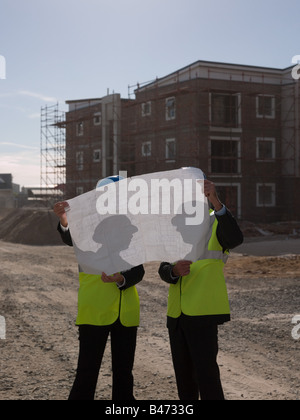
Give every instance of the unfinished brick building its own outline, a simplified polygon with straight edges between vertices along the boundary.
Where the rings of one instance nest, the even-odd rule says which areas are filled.
[[[291,67],[285,70],[199,61],[164,77],[142,86],[136,86],[133,99],[123,99],[117,94],[91,100],[68,101],[69,111],[64,119],[51,125],[57,130],[65,130],[65,163],[60,164],[61,178],[66,177],[66,194],[67,198],[92,190],[100,178],[125,170],[128,176],[180,168],[186,166],[200,167],[217,186],[221,197],[240,219],[256,221],[299,220],[299,158],[299,82],[292,78]]]

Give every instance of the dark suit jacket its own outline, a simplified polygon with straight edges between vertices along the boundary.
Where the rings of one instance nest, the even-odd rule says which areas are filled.
[[[141,265],[120,273],[124,276],[126,282],[124,286],[119,288],[121,291],[129,288],[136,285],[137,284],[143,279],[145,272],[143,265]],[[69,246],[73,246],[73,244],[71,234],[69,230],[65,232],[64,233],[62,229],[61,228],[60,222],[57,229],[59,232],[64,243]]]

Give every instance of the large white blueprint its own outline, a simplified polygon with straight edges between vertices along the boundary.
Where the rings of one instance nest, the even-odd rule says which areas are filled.
[[[184,259],[194,261],[198,260],[204,254],[208,239],[210,220],[208,204],[203,192],[204,175],[200,169],[192,168],[183,168],[178,170],[163,172],[128,178],[87,193],[68,201],[70,207],[67,215],[75,252],[81,271],[90,274],[100,274],[104,272],[109,275],[126,270],[138,265],[154,261],[164,261],[173,262]]]

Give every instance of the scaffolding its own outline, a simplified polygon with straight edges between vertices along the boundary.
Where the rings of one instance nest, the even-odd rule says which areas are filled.
[[[108,95],[104,98],[74,101],[68,101],[69,111],[65,115],[59,111],[57,106],[42,108],[41,139],[41,181],[45,187],[66,185],[64,192],[66,199],[93,189],[100,178],[124,171],[130,176],[175,169],[186,166],[200,167],[217,186],[221,197],[239,218],[257,221],[299,220],[298,208],[300,204],[298,197],[299,182],[299,85],[291,77],[291,69],[281,70],[215,63],[197,62],[163,78],[142,84],[128,87],[128,99],[121,99],[119,94]]]
[[[47,206],[51,206],[55,201],[59,201],[65,199],[66,173],[66,136],[64,123],[65,119],[65,113],[59,109],[59,104],[51,106],[46,106],[41,108],[41,128],[40,151],[41,162],[40,165],[41,170],[40,181],[41,190],[40,197],[45,203]]]

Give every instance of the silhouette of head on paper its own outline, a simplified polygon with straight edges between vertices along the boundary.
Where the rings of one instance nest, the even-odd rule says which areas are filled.
[[[172,225],[176,227],[177,232],[181,234],[183,242],[191,245],[191,251],[187,255],[183,255],[181,259],[196,261],[207,245],[207,224],[203,223],[205,212],[208,212],[208,207],[202,202],[193,201],[185,203],[179,208],[175,217],[171,221]]]
[[[77,257],[80,264],[81,271],[90,274],[97,274],[101,275],[104,272],[109,275],[132,268],[132,265],[130,264],[121,257],[121,252],[128,249],[135,233],[138,232],[137,227],[133,225],[130,219],[124,215],[114,215],[106,218],[98,225],[91,239],[95,242],[102,245],[97,252],[88,251],[86,252],[76,248]]]
[[[94,242],[98,243],[103,245],[103,247],[107,247],[114,253],[122,251],[127,250],[130,244],[134,234],[138,231],[137,227],[133,225],[128,217],[124,215],[115,215],[117,216],[112,216],[105,219],[99,224],[94,233],[93,238]]]

